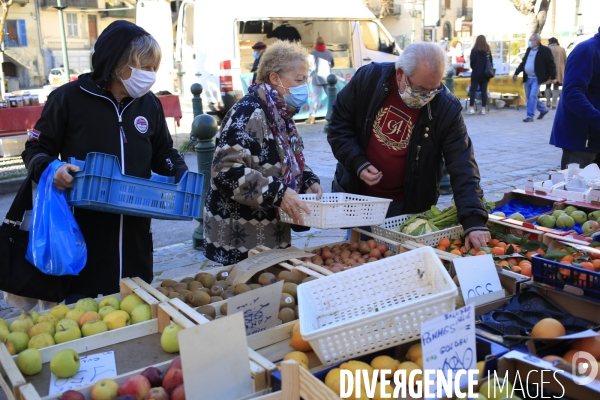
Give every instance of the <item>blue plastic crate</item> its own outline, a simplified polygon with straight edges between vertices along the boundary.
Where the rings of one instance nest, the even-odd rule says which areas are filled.
[[[596,272],[550,260],[544,258],[539,255],[535,255],[532,259],[532,273],[535,282],[539,282],[562,289],[566,285],[573,286],[582,289],[585,294],[591,297],[600,298],[600,272]],[[562,272],[568,272],[568,275]]]
[[[71,158],[69,162],[80,167],[80,171],[73,173],[74,181],[73,187],[67,191],[67,200],[69,205],[75,207],[118,214],[169,220],[191,220],[195,218],[199,218],[202,204],[203,175],[187,171],[178,184],[174,184],[174,177],[154,175],[149,179],[122,175],[119,162],[117,156],[100,153],[88,153],[85,162]]]

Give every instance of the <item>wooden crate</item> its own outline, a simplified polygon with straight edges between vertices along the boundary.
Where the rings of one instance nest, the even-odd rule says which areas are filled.
[[[327,270],[324,268],[313,263],[299,260],[294,257],[286,262],[282,262],[275,265],[290,271],[297,270],[302,272],[309,276],[320,278],[332,274],[332,272]],[[271,250],[269,247],[263,246],[257,246],[257,247],[249,251],[249,257],[254,256],[263,252]]]
[[[281,363],[282,381],[282,387],[280,391],[269,394],[256,398],[260,400],[293,400],[308,399],[331,400],[339,400],[339,397],[321,381],[315,377],[309,372],[302,368],[294,361],[286,361]]]

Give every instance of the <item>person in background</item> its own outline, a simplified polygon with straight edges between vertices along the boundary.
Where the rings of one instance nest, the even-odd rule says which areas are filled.
[[[334,60],[333,53],[326,48],[325,42],[322,37],[318,37],[315,46],[315,50],[310,53],[311,74],[312,92],[312,102],[310,114],[306,122],[308,124],[314,124],[315,120],[315,116],[318,110],[319,101],[322,93],[324,91],[327,84],[327,77],[331,74],[331,70],[334,66]]]
[[[343,192],[390,199],[392,200],[386,217],[423,212],[438,202],[443,158],[449,173],[459,220],[463,227],[467,248],[486,246],[491,237],[486,225],[487,213],[479,183],[480,177],[472,145],[461,113],[462,107],[459,101],[441,82],[447,68],[445,51],[436,43],[419,42],[408,45],[395,63],[373,63],[363,66],[339,93],[334,103],[328,126],[328,141],[338,162],[332,184],[332,192]]]
[[[248,88],[248,94],[241,98],[226,114],[216,138],[216,148],[212,165],[210,186],[206,199],[204,214],[205,254],[208,259],[227,265],[236,263],[248,257],[248,251],[261,244],[272,248],[285,248],[291,244],[291,225],[280,221],[278,208],[283,209],[298,225],[303,223],[299,210],[310,213],[310,209],[300,200],[299,193],[315,193],[319,199],[322,193],[318,177],[307,167],[303,152],[303,143],[294,122],[293,117],[308,100],[308,54],[301,44],[285,41],[278,41],[269,47],[263,55],[257,73],[257,84]]]
[[[487,59],[491,60],[490,48],[484,35],[479,35],[471,51],[470,60],[471,71],[470,98],[470,106],[467,114],[471,115],[475,113],[474,107],[477,89],[479,87],[482,99],[482,103],[481,114],[485,114],[486,107],[488,100],[488,85],[490,78],[486,76]]]
[[[259,41],[252,46],[254,60],[251,72],[253,72],[252,82],[252,86],[256,84],[256,77],[258,68],[260,61],[260,59],[265,50],[266,50],[267,46],[264,42]]]
[[[549,48],[541,44],[541,38],[539,34],[535,33],[530,36],[528,44],[528,48],[522,61],[515,71],[512,81],[516,81],[519,74],[523,71],[523,83],[524,81],[527,100],[527,116],[522,122],[533,122],[534,113],[536,108],[540,113],[537,119],[541,119],[550,111],[538,98],[540,84],[549,82],[556,83],[556,67],[552,53]]]
[[[89,152],[99,152],[117,156],[124,175],[150,179],[152,172],[173,177],[177,183],[188,169],[173,145],[161,103],[150,90],[156,79],[156,72],[160,64],[161,50],[156,40],[143,29],[127,21],[121,20],[112,23],[103,31],[95,44],[92,60],[94,72],[81,75],[78,80],[63,85],[51,93],[22,155],[25,164],[37,181],[50,163],[59,157],[63,160],[73,157],[84,161]],[[74,208],[73,213],[86,242],[87,250],[87,263],[79,275],[73,278],[70,292],[65,301],[67,305],[85,297],[93,297],[119,292],[121,277],[139,277],[151,284],[153,278],[153,245],[150,218],[136,217],[78,208]],[[54,177],[54,187],[63,191],[73,185],[73,177],[68,173],[79,169],[68,163],[58,169]]]
[[[558,104],[549,143],[562,149],[561,167],[565,169],[569,163],[578,163],[581,169],[592,163],[600,164],[600,27],[597,33],[591,38],[578,44],[567,58],[561,98]]]
[[[547,84],[545,89],[546,101],[546,106],[549,108],[556,109],[559,95],[559,86],[562,86],[567,56],[565,49],[561,47],[557,39],[553,37],[549,39],[548,47],[551,51],[553,56],[557,71],[556,76],[556,82],[552,84]]]
[[[292,26],[286,21],[281,21],[281,25],[265,36],[265,39],[274,38],[279,39],[277,40],[296,42],[301,42],[301,36],[296,28]]]

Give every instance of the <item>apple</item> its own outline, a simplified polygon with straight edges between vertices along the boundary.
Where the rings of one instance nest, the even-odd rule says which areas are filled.
[[[73,390],[69,390],[61,394],[60,400],[85,400],[85,396],[81,393],[77,391]]]
[[[162,387],[170,394],[178,386],[183,384],[183,374],[181,369],[177,369],[173,368],[173,369],[168,370],[164,377]]]
[[[172,360],[167,369],[168,370],[173,369],[171,368],[182,369],[182,365],[181,358],[182,357],[178,356]]]
[[[128,395],[121,395],[117,397],[114,398],[114,400],[136,400],[136,397],[126,394]]]
[[[160,387],[152,387],[146,396],[144,400],[169,400],[169,395],[164,388]]]
[[[81,330],[83,337],[91,336],[97,334],[103,333],[108,331],[108,327],[106,323],[100,320],[93,321],[88,321],[82,326]]]
[[[50,362],[50,371],[56,376],[60,378],[67,378],[71,377],[76,374],[79,370],[80,366],[80,360],[78,354],[74,350],[70,349],[65,349],[55,354],[52,358]]]
[[[182,384],[178,386],[171,392],[171,400],[184,400],[186,399],[185,394],[184,385]]]
[[[19,353],[27,348],[30,339],[28,335],[24,332],[20,331],[15,331],[17,332],[12,332],[7,336],[6,341],[13,343],[15,347],[16,353]]]
[[[145,304],[143,300],[136,294],[135,293],[127,296],[121,301],[120,305],[120,309],[126,312],[131,315],[132,312],[135,307],[142,304]]]
[[[144,303],[139,305],[134,308],[131,314],[131,324],[135,324],[141,322],[147,321],[152,319],[152,314],[151,309],[149,305]]]
[[[148,367],[140,374],[147,378],[153,388],[162,386],[163,377],[163,374],[158,368],[154,367]]]
[[[57,331],[61,329],[65,329],[73,327],[75,327],[79,328],[78,322],[74,320],[69,318],[65,318],[63,319],[62,319],[57,323],[55,327]]]
[[[53,336],[46,332],[37,335],[31,338],[28,344],[28,348],[40,349],[42,348],[51,346],[55,344],[55,340],[54,340]]]
[[[44,322],[50,322],[54,326],[58,323],[59,319],[54,315],[49,313],[47,314],[41,315],[38,319],[36,323],[37,324]]]
[[[122,310],[118,310],[112,312],[105,316],[103,320],[107,325],[109,330],[120,328],[130,324],[130,315],[126,312]]]
[[[183,328],[178,325],[171,324],[165,327],[163,332],[161,336],[161,345],[164,351],[171,353],[179,352],[178,332]]]
[[[41,354],[38,349],[32,348],[23,351],[16,357],[16,361],[17,366],[22,373],[26,375],[34,375],[38,373],[42,370],[42,358]]]
[[[91,390],[91,400],[111,400],[118,396],[119,386],[117,382],[111,379],[102,379],[94,384]]]
[[[21,314],[18,318],[19,319],[31,319],[34,325],[35,324],[40,315],[37,311],[35,311],[31,310],[33,311],[28,311]]]
[[[81,309],[72,309],[66,313],[65,318],[71,319],[75,321],[76,322],[78,322],[80,318],[87,312]]]
[[[50,321],[43,321],[37,323],[30,328],[27,332],[27,333],[31,338],[42,333],[47,333],[52,336],[55,334],[55,328],[54,324]]]
[[[78,321],[79,326],[82,327],[86,322],[93,321],[97,321],[102,320],[102,319],[98,313],[93,311],[86,311],[81,317]]]
[[[55,333],[54,339],[56,344],[64,343],[81,338],[82,334],[80,328],[77,326],[73,326],[69,327],[61,328]]]
[[[3,325],[0,325],[0,341],[4,341],[10,332],[9,328]]]
[[[115,310],[119,310],[120,308],[120,302],[118,298],[114,296],[109,296],[102,298],[99,304],[100,309],[101,308],[106,306],[110,306],[114,308]]]
[[[3,342],[5,346],[10,355],[14,355],[17,354],[16,348],[14,344],[12,343],[7,340]]]
[[[64,304],[61,304],[54,307],[50,310],[50,314],[54,315],[58,320],[65,318],[67,312],[71,310],[69,306]]]
[[[104,306],[99,309],[98,313],[103,320],[105,316],[112,312],[118,310],[111,306]]]
[[[137,400],[144,400],[151,387],[150,383],[147,378],[141,375],[133,375],[128,378],[123,382],[119,388],[118,395],[129,395],[133,396]]]
[[[5,326],[7,329],[9,326],[8,324],[4,319],[0,318],[0,326]]]
[[[97,312],[99,308],[98,303],[92,298],[86,298],[78,300],[74,307],[74,309],[79,309],[84,311],[84,312],[88,311],[92,311]]]
[[[19,319],[14,320],[11,324],[10,327],[10,331],[13,332],[21,332],[25,333],[34,325],[32,320],[30,318],[20,319],[20,316]]]

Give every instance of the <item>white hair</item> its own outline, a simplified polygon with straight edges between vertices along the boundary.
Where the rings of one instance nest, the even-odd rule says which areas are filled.
[[[541,42],[541,37],[539,33],[533,33],[530,37],[530,38],[539,42]]]
[[[445,72],[447,68],[447,61],[445,52],[440,46],[434,43],[424,42],[420,42],[416,43],[412,43],[405,48],[395,63],[396,69],[400,69],[410,77],[413,75],[418,67],[425,67],[432,72]]]

